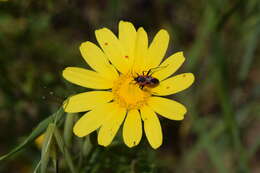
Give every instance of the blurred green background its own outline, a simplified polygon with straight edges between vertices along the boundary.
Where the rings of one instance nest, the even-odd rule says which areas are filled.
[[[0,2],[0,156],[6,153],[23,141],[37,124],[57,110],[64,100],[70,95],[84,90],[65,81],[60,74],[66,66],[86,66],[79,52],[79,45],[84,41],[89,40],[96,43],[93,30],[103,27],[111,28],[116,34],[119,20],[131,21],[136,27],[143,26],[149,34],[150,40],[160,28],[164,28],[169,31],[171,39],[167,55],[180,51],[184,51],[186,58],[185,63],[177,73],[189,71],[195,73],[196,81],[190,89],[172,96],[172,98],[181,102],[187,106],[188,110],[185,120],[180,122],[161,119],[164,137],[163,144],[158,150],[153,150],[143,135],[141,143],[133,149],[129,149],[123,144],[120,132],[114,144],[107,148],[97,146],[83,162],[81,172],[143,173],[154,172],[170,173],[174,172],[187,173],[221,172],[226,173],[249,172],[260,173],[260,52],[259,46],[260,22],[260,0],[183,0],[160,0],[156,1],[146,0],[121,1],[116,0],[11,0]],[[33,144],[10,159],[0,163],[0,173],[25,173],[33,171],[40,158],[40,150]],[[62,160],[63,156],[59,155],[61,172],[69,172]],[[79,146],[71,145],[69,149],[72,154],[80,151]],[[76,156],[74,162],[78,161]],[[73,140],[78,141],[74,136]]]

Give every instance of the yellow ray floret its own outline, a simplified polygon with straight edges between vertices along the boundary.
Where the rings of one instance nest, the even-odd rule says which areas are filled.
[[[123,138],[125,143],[128,147],[132,147],[138,145],[141,139],[142,135],[142,124],[140,115],[138,111],[139,110],[134,109],[129,111],[125,120],[123,128]]]

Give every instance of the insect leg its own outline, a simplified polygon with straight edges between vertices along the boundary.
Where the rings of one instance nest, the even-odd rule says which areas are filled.
[[[146,75],[149,76],[149,72],[150,73],[152,69],[149,69]]]

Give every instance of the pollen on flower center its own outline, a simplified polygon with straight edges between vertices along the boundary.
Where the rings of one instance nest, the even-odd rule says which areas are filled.
[[[151,95],[151,93],[148,89],[144,90],[143,90],[138,87],[140,86],[134,83],[133,76],[132,76],[129,74],[125,75],[121,75],[114,83],[114,85],[112,89],[112,93],[114,94],[114,98],[115,102],[119,104],[119,105],[128,109],[137,109],[141,107],[146,104],[148,99]]]

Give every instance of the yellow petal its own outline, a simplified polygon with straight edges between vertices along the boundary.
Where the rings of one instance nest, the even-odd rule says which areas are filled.
[[[162,80],[168,77],[174,73],[175,72],[176,72],[178,68],[182,65],[185,60],[185,57],[183,56],[183,52],[178,52],[172,55],[164,61],[163,62],[158,68],[158,71],[157,69],[155,73],[154,71],[153,77],[158,78],[160,80]]]
[[[35,142],[35,143],[39,150],[40,149],[42,148],[45,136],[45,133],[42,134],[36,138],[34,142]]]
[[[137,32],[136,43],[135,52],[135,56],[133,64],[133,68],[134,72],[140,73],[145,70],[146,70],[145,68],[147,63],[147,59],[148,41],[148,37],[146,32],[143,28],[139,28]]]
[[[74,67],[67,67],[67,68],[63,70],[63,76],[64,78],[72,83],[88,88],[101,89],[107,89],[112,88],[113,82],[104,78],[99,74],[93,71],[87,70],[82,68]]]
[[[81,44],[80,49],[82,55],[84,59],[94,70],[98,72],[103,76],[111,80],[115,80],[118,76],[118,74],[116,70],[109,62],[109,61],[106,56],[100,48],[94,44],[88,41]]]
[[[96,107],[101,104],[107,103],[113,99],[113,95],[112,92],[104,91],[89,91],[91,92],[86,92],[75,95],[68,98],[63,105],[65,112],[74,113],[78,112],[82,112],[90,110]]]
[[[113,109],[113,104],[111,103],[108,103],[101,105],[83,115],[76,123],[73,128],[73,133],[79,137],[83,137],[89,134],[99,128],[107,117],[107,113]]]
[[[95,33],[97,40],[99,44],[111,62],[121,73],[127,73],[129,69],[129,63],[130,61],[126,52],[122,46],[120,41],[118,39],[110,30],[106,28],[101,28],[103,29],[96,30]]]
[[[111,143],[117,132],[125,117],[126,113],[126,109],[118,106],[119,105],[114,105],[113,109],[112,109],[107,112],[108,116],[107,118],[102,125],[98,133],[98,142],[100,145],[107,146]]]
[[[128,147],[132,147],[138,145],[141,139],[142,135],[142,124],[140,115],[138,111],[136,110],[132,110],[128,112],[126,119],[124,123],[123,130],[123,138],[125,143]]]
[[[161,62],[164,57],[165,54],[168,47],[169,39],[169,35],[167,31],[162,29],[157,33],[148,49],[148,56],[150,63],[149,62],[149,67],[152,68],[157,67]]]
[[[161,82],[160,83],[157,87],[153,88],[152,92],[153,92],[154,95],[158,95],[162,96],[169,95],[179,92],[188,88],[194,81],[194,75],[191,73],[182,73],[184,74],[177,75],[168,79],[165,80]]]
[[[127,58],[129,59],[130,65],[133,61],[134,57],[134,52],[136,40],[136,30],[132,23],[123,21],[120,21],[119,24],[119,40],[124,48],[124,49],[126,52]]]
[[[141,116],[144,122],[144,130],[147,138],[151,146],[155,149],[162,145],[162,131],[161,127],[160,122],[156,114],[147,106],[146,106],[141,109]]]
[[[149,100],[148,104],[151,109],[161,115],[169,119],[174,120],[182,120],[184,117],[184,115],[187,111],[185,107],[181,104],[175,101],[168,99],[160,97],[151,97]]]

